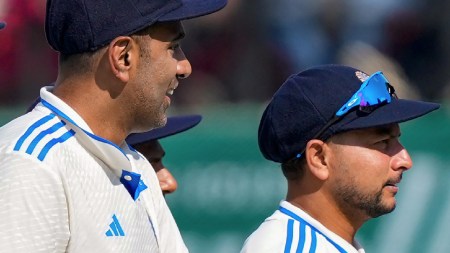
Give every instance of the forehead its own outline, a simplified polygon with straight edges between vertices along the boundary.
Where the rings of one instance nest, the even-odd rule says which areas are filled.
[[[398,136],[400,133],[400,129],[399,124],[395,123],[395,124],[382,125],[382,126],[375,127],[364,129],[355,130],[356,134],[357,133],[368,135],[377,135],[375,136],[382,135],[387,135]]]
[[[166,42],[169,42],[177,40],[181,40],[185,36],[185,32],[182,24],[181,21],[172,21],[170,22],[160,22],[156,23],[150,27],[149,33],[152,38],[155,39]]]
[[[401,133],[399,124],[396,123],[374,127],[354,130],[351,130],[346,132],[340,133],[330,138],[333,142],[338,143],[347,140],[360,140],[360,141],[372,138],[376,138],[378,137],[385,136],[398,137]]]

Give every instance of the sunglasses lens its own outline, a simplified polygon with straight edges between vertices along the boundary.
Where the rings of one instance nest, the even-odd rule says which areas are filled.
[[[345,114],[353,108],[359,106],[359,109],[364,112],[371,112],[376,106],[386,102],[389,103],[391,102],[391,95],[388,88],[388,82],[381,72],[377,72],[369,77],[366,81],[362,83],[361,87],[351,98],[348,102],[344,104],[336,114],[336,116],[341,116]]]
[[[361,98],[359,105],[360,107],[371,106],[377,105],[382,103],[391,101],[391,97],[388,90],[387,84],[387,80],[381,74],[377,73],[367,80],[367,84],[364,88],[360,90],[359,95]]]

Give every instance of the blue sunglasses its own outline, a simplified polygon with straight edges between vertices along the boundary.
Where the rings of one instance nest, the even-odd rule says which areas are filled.
[[[392,101],[392,98],[397,98],[395,93],[395,89],[391,86],[386,78],[380,70],[369,77],[369,78],[362,83],[360,88],[354,94],[335,114],[332,119],[328,121],[328,123],[311,139],[316,139],[320,138],[323,133],[332,125],[338,122],[345,115],[351,111],[355,108],[364,113],[368,114],[372,112],[377,108]],[[298,153],[294,159],[301,157],[305,150],[300,153]]]

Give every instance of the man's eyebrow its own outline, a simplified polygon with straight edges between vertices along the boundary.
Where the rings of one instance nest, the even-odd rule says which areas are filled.
[[[382,126],[380,127],[376,127],[374,133],[378,135],[385,135],[393,137],[399,137],[401,136],[401,132],[400,131],[396,131],[394,127],[390,126]]]

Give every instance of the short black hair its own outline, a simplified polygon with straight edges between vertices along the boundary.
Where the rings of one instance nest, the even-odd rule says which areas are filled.
[[[303,177],[305,168],[306,166],[306,159],[302,157],[290,160],[281,164],[281,168],[284,176],[285,176],[287,180],[297,180]]]

